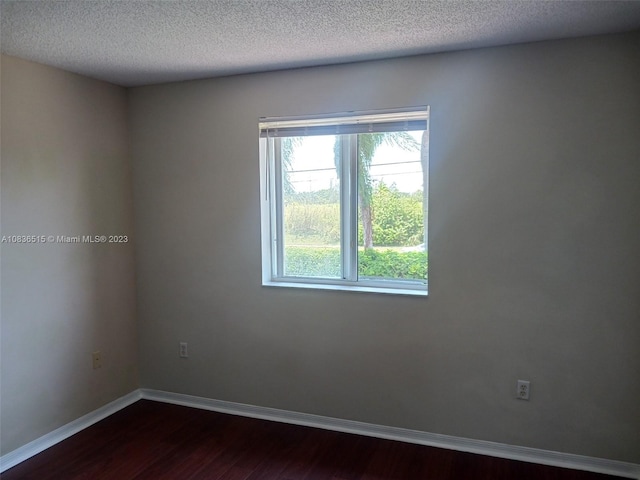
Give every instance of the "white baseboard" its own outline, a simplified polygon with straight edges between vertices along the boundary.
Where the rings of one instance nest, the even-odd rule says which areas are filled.
[[[87,414],[27,444],[0,457],[0,473],[1,473],[73,435],[120,410],[134,403],[142,398],[141,390],[136,390]]]
[[[546,465],[601,473],[640,480],[640,464],[631,463],[564,453],[431,433],[322,416],[230,402],[149,389],[139,389],[51,432],[7,454],[0,457],[0,473],[14,466],[139,400],[144,399],[237,415],[362,435],[479,454]]]
[[[331,430],[436,447],[546,465],[613,475],[627,478],[640,479],[640,464],[630,463],[565,453],[464,438],[347,420],[257,406],[243,404],[155,390],[141,389],[142,398],[150,400],[243,416]]]

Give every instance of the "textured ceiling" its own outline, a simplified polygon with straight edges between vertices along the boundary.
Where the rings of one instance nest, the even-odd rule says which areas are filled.
[[[1,46],[4,53],[46,64],[125,86],[131,86],[278,69],[339,63],[498,45],[626,31],[640,29],[640,1],[445,0],[254,0],[154,1],[68,0],[27,1],[1,0]]]

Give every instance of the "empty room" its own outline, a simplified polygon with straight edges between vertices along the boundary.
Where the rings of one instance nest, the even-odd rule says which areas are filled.
[[[201,1],[1,0],[0,189],[0,474],[3,479],[240,479],[252,480],[589,479],[640,478],[640,1],[222,0]]]

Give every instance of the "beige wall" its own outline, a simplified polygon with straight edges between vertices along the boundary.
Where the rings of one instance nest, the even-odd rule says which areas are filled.
[[[142,387],[472,438],[640,463],[640,187],[640,35],[630,34],[535,44],[137,88],[130,91]],[[431,104],[430,293],[427,299],[336,292],[263,288],[260,284],[260,213],[257,122],[259,117],[400,107]],[[531,380],[531,402],[515,400],[516,379]],[[178,341],[189,341],[189,360],[178,359]]]
[[[137,336],[135,318],[135,282],[133,268],[133,244],[114,245],[65,244],[24,245],[1,244],[1,277],[2,351],[1,453],[5,454],[137,388]],[[133,234],[133,222],[130,161],[128,147],[126,90],[121,88],[8,56],[2,56],[1,89],[1,167],[2,235],[70,235]],[[93,371],[91,352],[102,351],[103,367]]]

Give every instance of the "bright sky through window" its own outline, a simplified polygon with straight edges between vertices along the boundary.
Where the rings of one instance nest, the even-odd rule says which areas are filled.
[[[290,181],[298,192],[334,188],[336,176],[333,158],[334,136],[306,136],[292,155],[291,170],[296,172],[295,178]],[[422,189],[423,178],[420,160],[414,152],[398,149],[386,144],[381,144],[377,149],[371,163],[371,176],[373,181],[382,181],[388,186],[394,185],[400,192],[413,193]],[[422,132],[408,132],[417,142],[421,141]],[[314,164],[313,169],[307,168],[308,164]]]

